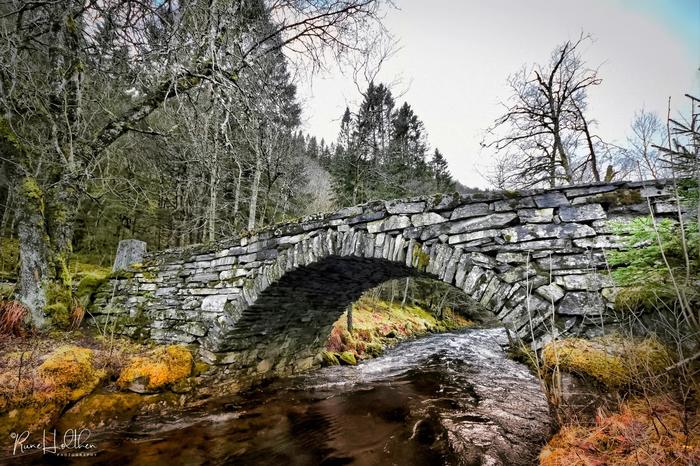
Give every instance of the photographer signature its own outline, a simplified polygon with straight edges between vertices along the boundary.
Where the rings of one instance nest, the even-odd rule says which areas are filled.
[[[89,429],[82,429],[67,429],[61,436],[55,429],[51,431],[43,430],[40,440],[33,438],[31,431],[15,432],[11,433],[10,437],[14,440],[13,450],[12,455],[19,455],[36,451],[40,451],[44,454],[52,454],[60,456],[95,456],[97,447],[89,441],[91,433]]]

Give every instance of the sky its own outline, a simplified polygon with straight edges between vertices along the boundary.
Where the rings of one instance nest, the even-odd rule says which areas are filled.
[[[378,81],[392,83],[392,92],[399,96],[397,106],[406,100],[424,123],[431,149],[438,148],[447,158],[453,176],[467,186],[489,187],[483,176],[491,167],[492,153],[480,147],[484,131],[503,110],[502,104],[510,94],[506,84],[507,77],[525,65],[546,62],[555,46],[586,32],[595,39],[583,49],[583,57],[592,68],[598,67],[603,83],[589,91],[589,118],[596,120],[598,133],[609,142],[625,143],[635,111],[643,108],[665,117],[669,95],[676,111],[687,111],[686,93],[700,95],[700,0],[430,0],[394,0],[397,8],[387,11],[384,25],[397,41],[399,48],[381,68]],[[349,71],[332,66],[299,85],[299,94],[304,106],[304,131],[332,143],[337,138],[340,118],[346,106],[356,107],[362,99]]]

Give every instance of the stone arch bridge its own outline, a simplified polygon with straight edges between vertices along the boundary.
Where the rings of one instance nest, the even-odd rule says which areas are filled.
[[[153,253],[118,274],[96,295],[92,310],[99,325],[114,325],[118,333],[156,341],[198,344],[202,357],[210,363],[231,365],[255,373],[265,373],[271,370],[303,370],[315,364],[314,356],[322,347],[334,321],[366,290],[390,279],[424,274],[459,288],[491,311],[511,330],[536,346],[547,338],[553,317],[557,333],[564,335],[594,335],[602,325],[615,325],[613,306],[615,287],[606,264],[606,251],[626,247],[625,237],[614,234],[614,222],[625,222],[653,211],[656,216],[676,216],[670,182],[623,182],[517,192],[480,192],[465,196],[451,195],[373,202],[304,218],[298,222],[279,225],[219,243]]]

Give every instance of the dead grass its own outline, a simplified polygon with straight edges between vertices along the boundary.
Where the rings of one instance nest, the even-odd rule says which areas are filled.
[[[0,301],[0,337],[7,336],[20,336],[24,335],[26,329],[24,323],[26,317],[28,313],[28,309],[24,305],[17,301]]]
[[[689,416],[687,411],[669,396],[652,397],[631,399],[621,404],[618,412],[608,413],[600,412],[592,426],[566,425],[550,440],[540,454],[540,465],[545,466],[561,466],[644,465],[687,465],[700,464],[700,425],[696,410]]]

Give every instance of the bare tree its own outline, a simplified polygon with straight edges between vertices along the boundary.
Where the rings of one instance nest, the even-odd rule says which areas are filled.
[[[625,154],[629,161],[631,172],[636,174],[643,179],[655,179],[662,178],[668,175],[660,156],[660,151],[653,146],[661,144],[663,136],[663,125],[659,117],[654,113],[643,109],[636,112],[633,120],[631,124],[632,135],[627,139],[628,147]]]
[[[495,149],[499,153],[507,153],[506,157],[501,157],[499,181],[512,186],[533,186],[545,184],[551,186],[576,182],[589,177],[597,181],[601,180],[600,161],[597,155],[597,138],[592,131],[592,121],[585,116],[588,89],[601,83],[597,70],[589,68],[581,56],[580,49],[590,40],[590,36],[582,34],[577,40],[565,42],[554,50],[547,65],[535,65],[530,68],[524,67],[517,73],[510,76],[508,82],[513,94],[505,105],[506,110],[488,130],[482,146]],[[581,145],[580,138],[586,141]]]
[[[154,133],[147,125],[150,116],[171,99],[187,104],[190,92],[205,85],[237,89],[241,76],[277,51],[304,56],[309,63],[322,59],[326,49],[335,53],[356,49],[355,37],[366,33],[377,21],[378,0],[311,2],[291,0],[224,2],[214,0],[183,2],[167,1],[147,3],[129,0],[96,2],[69,0],[29,2],[14,0],[0,3],[0,142],[15,192],[21,261],[21,282],[18,297],[31,309],[33,322],[41,327],[49,287],[57,287],[65,291],[53,295],[70,295],[71,284],[68,264],[71,260],[75,210],[86,193],[85,186],[97,166],[123,136],[131,132]],[[216,198],[210,198],[210,211],[216,207]],[[216,223],[212,210],[209,222]]]

